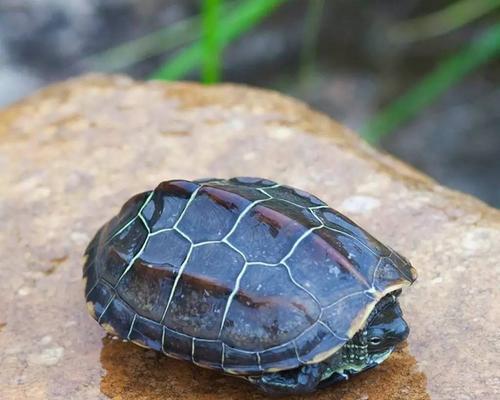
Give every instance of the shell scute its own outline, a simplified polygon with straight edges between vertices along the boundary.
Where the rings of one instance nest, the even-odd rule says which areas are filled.
[[[100,323],[104,325],[106,324],[112,328],[112,333],[123,338],[127,338],[133,321],[135,316],[135,313],[129,305],[117,296],[112,300],[105,313],[100,317]]]
[[[277,183],[271,180],[257,177],[235,177],[225,181],[234,185],[239,185],[247,187],[256,188],[265,188],[278,185]]]
[[[207,340],[193,339],[192,352],[193,362],[197,364],[208,368],[215,369],[222,369],[223,347],[222,342],[217,340]]]
[[[201,186],[197,184],[189,181],[181,180],[174,180],[160,183],[155,189],[151,198],[143,208],[142,214],[149,227],[150,231],[154,232],[159,230],[172,228],[181,216],[191,197]]]
[[[373,274],[373,285],[377,290],[381,291],[389,285],[393,285],[397,283],[403,284],[408,281],[413,283],[416,279],[416,272],[409,262],[394,252],[388,257],[384,257],[380,259],[378,264],[377,264]]]
[[[271,196],[266,193],[258,188],[251,187],[247,187],[242,185],[228,185],[226,181],[218,182],[207,182],[208,187],[217,188],[225,192],[232,194],[237,195],[251,203],[262,200],[271,198]]]
[[[149,197],[152,191],[147,191],[133,196],[122,206],[117,216],[113,217],[104,227],[102,236],[109,239],[113,237],[116,233],[124,228],[129,223],[135,219],[144,205],[146,201]]]
[[[249,262],[278,263],[289,253],[296,242],[306,231],[321,224],[310,211],[291,204],[272,199],[255,205],[246,213],[234,231],[227,240],[241,251]]]
[[[333,304],[323,309],[323,313],[321,318],[323,323],[331,330],[336,337],[345,341],[349,340],[349,338],[353,336],[355,332],[351,332],[354,326],[359,327],[360,323],[369,315],[365,316],[368,305],[374,303],[374,299],[363,292],[359,292],[346,296]],[[359,323],[355,323],[355,321],[359,321]]]
[[[246,374],[257,374],[262,372],[262,367],[260,363],[260,359],[257,353],[255,352],[244,351],[230,347],[231,346],[224,345],[224,350],[223,369],[228,372],[234,372]]]
[[[104,235],[110,230],[104,230],[100,237],[100,247],[106,250],[95,257],[96,268],[100,276],[111,285],[115,286],[123,275],[134,258],[146,241],[148,234],[147,228],[135,214],[132,219],[121,228],[110,236]]]
[[[351,220],[337,211],[330,208],[320,209],[314,210],[315,215],[321,220],[326,227],[335,231],[339,231],[349,236],[353,240],[363,245],[371,251],[380,256],[387,256],[390,254],[390,250],[366,231],[357,225]]]
[[[410,263],[407,259],[397,252],[391,249],[390,248],[391,253],[388,257],[401,274],[404,279],[405,280],[412,283],[417,279],[417,273],[414,267]]]
[[[345,342],[339,338],[334,336],[330,329],[323,324],[318,322],[294,340],[297,351],[297,356],[301,362],[305,363],[312,362],[316,359],[321,357],[321,355],[330,351],[331,349],[341,345]]]
[[[103,313],[107,308],[113,298],[114,294],[112,288],[107,284],[101,280],[96,282],[92,288],[89,292],[86,297],[87,302],[92,302],[94,309],[94,316],[96,320],[100,320]]]
[[[168,355],[180,359],[187,360],[191,360],[192,348],[192,339],[190,336],[182,334],[169,328],[165,326],[163,327],[162,346],[163,352]]]
[[[158,268],[137,260],[118,283],[115,289],[118,295],[122,298],[136,310],[139,315],[160,322],[167,304],[170,293],[174,285],[176,269],[167,265]]]
[[[292,359],[297,366],[302,364],[297,357],[297,353],[293,343],[289,343],[291,344],[281,346],[261,352],[259,354],[262,367],[265,371],[269,371],[269,372],[282,370],[290,368],[291,361]]]
[[[207,186],[203,186],[198,192],[187,208],[179,223],[178,228],[195,243],[221,240],[231,230],[242,211],[252,202],[247,199],[237,194],[226,191],[216,187]],[[203,209],[203,213],[199,212]]]
[[[245,350],[262,351],[282,344],[293,339],[318,319],[321,310],[319,306],[310,295],[291,280],[284,266],[268,266],[260,264],[249,265],[242,278],[238,290],[229,307],[221,338],[229,346]]]
[[[84,291],[86,297],[100,279],[100,277],[98,273],[98,269],[96,265],[98,261],[96,258],[92,258],[88,255],[84,265],[83,271]]]
[[[314,196],[309,193],[286,185],[282,185],[277,187],[265,189],[265,192],[274,197],[294,204],[302,207],[311,208],[323,206],[326,206],[326,204],[315,196]]]
[[[148,235],[147,229],[140,219],[136,218],[123,229],[111,236],[108,240],[107,246],[120,255],[125,261],[129,262],[138,252],[143,245]]]
[[[227,302],[236,282],[237,278],[244,266],[244,261],[241,255],[222,242],[199,246],[194,248],[180,278],[165,317],[165,322],[168,327],[194,337],[206,339],[217,339],[222,325]]]
[[[97,262],[107,266],[107,268],[99,268],[101,274],[101,278],[105,280],[111,285],[115,285],[118,281],[125,271],[129,263],[129,261],[124,258],[122,254],[117,251],[113,246],[110,246],[108,252],[101,258],[103,259]]]
[[[162,351],[162,344],[163,326],[149,319],[137,316],[130,332],[129,339],[133,342],[143,347],[149,348],[158,351]]]
[[[146,264],[158,266],[164,265],[176,269],[178,269],[186,258],[190,249],[191,243],[179,233],[173,230],[171,231],[161,231],[154,235],[150,235],[140,256],[141,260]]]
[[[338,239],[339,235],[326,229],[322,228],[311,233],[300,242],[287,262],[293,278],[302,286],[312,291],[323,307],[327,306],[345,296],[368,288],[365,277],[360,268],[360,261],[367,261],[366,253],[352,253],[343,247]],[[372,254],[373,260],[368,260],[376,264],[376,259]],[[331,243],[336,243],[338,247],[333,247]],[[349,258],[349,254],[355,255]],[[351,243],[347,243],[348,248]]]

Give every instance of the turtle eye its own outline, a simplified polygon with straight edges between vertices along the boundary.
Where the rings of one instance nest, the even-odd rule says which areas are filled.
[[[376,346],[381,344],[382,340],[380,337],[374,336],[369,339],[369,343],[372,345]]]

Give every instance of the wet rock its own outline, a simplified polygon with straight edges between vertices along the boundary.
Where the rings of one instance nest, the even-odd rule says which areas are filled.
[[[0,305],[0,398],[61,399],[117,398],[126,399],[230,399],[263,398],[244,382],[155,354],[132,344],[106,338],[102,329],[87,315],[81,280],[82,255],[88,239],[132,194],[148,189],[165,179],[244,175],[263,176],[308,190],[352,217],[376,236],[411,259],[420,274],[419,281],[402,295],[403,308],[412,329],[408,344],[379,367],[338,386],[318,392],[316,399],[456,399],[466,395],[471,399],[494,399],[499,390],[498,374],[498,276],[500,232],[500,213],[472,198],[444,188],[400,162],[365,145],[343,127],[298,102],[275,93],[228,85],[208,87],[185,83],[137,83],[122,77],[90,76],[50,88],[0,113],[0,191],[1,228]]]

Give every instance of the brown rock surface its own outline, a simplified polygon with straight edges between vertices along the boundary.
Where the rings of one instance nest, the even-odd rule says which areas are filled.
[[[127,198],[165,179],[244,175],[263,176],[308,190],[354,219],[383,241],[407,255],[419,272],[419,281],[403,294],[403,308],[412,329],[408,345],[379,367],[338,386],[318,392],[311,398],[360,400],[405,399],[500,399],[499,364],[500,354],[499,319],[500,213],[472,198],[443,188],[396,160],[369,147],[339,125],[299,103],[275,93],[228,85],[205,87],[194,84],[136,83],[122,77],[88,77],[52,87],[0,113],[0,399],[238,399],[263,398],[244,382],[207,371],[104,336],[103,331],[87,314],[82,293],[81,272],[83,250],[95,230],[116,211]]]

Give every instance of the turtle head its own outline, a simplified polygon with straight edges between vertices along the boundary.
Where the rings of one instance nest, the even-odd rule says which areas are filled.
[[[402,315],[402,311],[395,295],[389,295],[388,301],[385,301],[379,305],[381,306],[376,308],[372,318],[370,318],[362,334],[366,337],[368,355],[375,359],[382,356],[387,352],[392,352],[395,346],[405,340],[408,336],[409,332],[409,328]]]
[[[376,366],[388,358],[398,344],[405,340],[409,333],[409,328],[402,316],[402,311],[397,300],[398,292],[394,292],[385,296],[376,306],[368,318],[364,328],[355,334],[353,338],[344,345],[341,352],[342,361],[337,360],[335,372],[346,375],[351,375]]]

